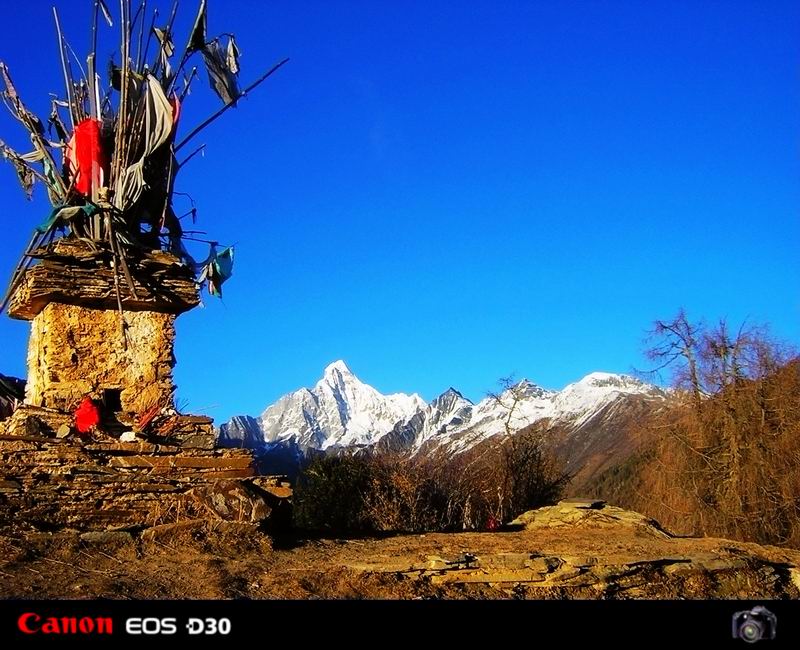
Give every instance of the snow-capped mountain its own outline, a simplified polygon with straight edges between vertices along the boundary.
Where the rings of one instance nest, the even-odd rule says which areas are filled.
[[[332,447],[373,445],[399,422],[408,420],[427,406],[417,394],[384,395],[357,379],[343,361],[336,361],[325,368],[322,379],[311,389],[303,388],[283,397],[270,407],[257,419],[246,416],[237,416],[220,428],[220,442],[226,446],[242,446],[255,448],[268,443],[291,442],[303,449],[327,450]]]
[[[474,405],[452,387],[427,405],[417,394],[384,395],[357,379],[342,360],[326,367],[322,379],[311,389],[304,388],[282,397],[259,417],[237,416],[220,427],[219,443],[224,446],[247,447],[266,452],[290,446],[301,452],[369,446],[377,451],[400,451],[411,454],[427,453],[438,450],[453,454],[468,450],[500,434],[513,433],[536,423],[545,422],[554,432],[554,443],[569,457],[571,439],[584,450],[574,458],[601,448],[606,452],[614,447],[615,423],[633,411],[625,406],[664,400],[665,392],[630,376],[595,372],[559,391],[548,390],[524,380]],[[591,433],[598,427],[603,431],[595,436]]]

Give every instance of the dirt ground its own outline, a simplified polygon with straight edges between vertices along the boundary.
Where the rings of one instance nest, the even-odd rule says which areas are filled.
[[[0,597],[29,599],[93,598],[134,599],[427,599],[540,598],[800,598],[800,552],[710,538],[660,538],[634,531],[598,529],[526,530],[510,532],[434,534],[352,539],[306,539],[290,536],[272,538],[245,525],[195,522],[153,529],[137,535],[121,532],[80,534],[76,532],[42,533],[0,531]]]

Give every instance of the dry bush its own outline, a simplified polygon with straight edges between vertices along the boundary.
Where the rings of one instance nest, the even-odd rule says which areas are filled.
[[[417,531],[436,530],[441,527],[440,509],[436,505],[442,502],[442,488],[422,465],[396,457],[378,457],[371,460],[374,472],[369,488],[363,495],[365,515],[375,531]]]
[[[429,460],[432,474],[445,497],[443,527],[450,529],[480,529],[510,521],[523,512],[554,503],[560,498],[569,479],[551,454],[545,452],[540,435],[536,431],[526,430],[520,432],[491,439],[473,449],[441,462],[436,458]]]
[[[363,495],[368,492],[373,478],[372,467],[369,459],[355,456],[332,456],[320,455],[312,459],[299,475],[293,499],[294,503],[294,521],[296,526],[306,529],[324,531],[364,531],[370,528],[363,505]]]
[[[300,477],[295,497],[297,525],[306,528],[344,532],[410,532],[491,529],[527,510],[553,503],[558,500],[568,480],[555,461],[543,451],[539,436],[531,432],[522,432],[509,436],[499,437],[462,454],[451,456],[442,453],[420,458],[395,454],[325,457],[315,459]]]

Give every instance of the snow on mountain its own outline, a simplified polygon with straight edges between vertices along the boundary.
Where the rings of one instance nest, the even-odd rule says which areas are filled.
[[[435,436],[447,435],[470,422],[473,410],[473,404],[454,389],[451,388],[427,405],[424,412],[424,423],[416,435],[413,446],[417,449]]]
[[[454,453],[466,450],[495,435],[514,432],[547,418],[552,424],[564,424],[577,428],[607,406],[624,396],[643,395],[660,399],[665,395],[660,389],[630,376],[595,372],[559,391],[549,391],[524,380],[497,395],[488,397],[475,406],[472,418],[462,426],[450,432],[447,438],[439,438],[438,442]]]
[[[262,433],[257,419],[250,416],[245,415],[243,416],[235,416],[228,422],[222,425],[219,440],[224,446],[231,447],[240,447],[256,449],[262,446],[264,442]]]
[[[442,394],[408,420],[398,422],[390,433],[382,438],[377,447],[378,451],[406,451],[410,449],[416,452],[426,443],[435,444],[468,423],[472,419],[473,404],[452,387]]]
[[[570,384],[557,394],[553,400],[557,419],[570,419],[577,425],[589,418],[601,408],[614,401],[621,395],[645,395],[655,397],[664,397],[663,391],[634,377],[600,372],[593,372],[576,383]]]
[[[322,379],[311,389],[304,388],[283,397],[265,411],[256,422],[262,443],[292,441],[303,449],[325,450],[335,446],[372,445],[394,428],[397,422],[409,420],[413,415],[427,406],[418,395],[395,394],[384,395],[357,379],[343,361],[337,361],[326,367]],[[227,446],[238,446],[252,435],[252,422],[235,418],[220,428],[220,441]]]
[[[283,443],[302,449],[328,450],[339,447],[376,445],[377,450],[404,450],[415,454],[441,447],[451,453],[464,451],[498,434],[517,431],[542,419],[577,429],[606,407],[623,397],[635,395],[663,399],[664,393],[658,388],[626,375],[595,372],[559,391],[547,390],[525,380],[474,405],[452,387],[427,405],[417,394],[384,395],[357,379],[342,360],[327,366],[321,380],[311,389],[304,388],[282,397],[257,419],[239,415],[221,426],[219,440],[223,446],[243,446],[258,449],[272,448]]]

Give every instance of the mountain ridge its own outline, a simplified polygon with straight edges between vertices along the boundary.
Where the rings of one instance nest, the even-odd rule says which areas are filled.
[[[379,452],[400,452],[412,455],[440,450],[448,454],[459,454],[500,435],[515,432],[539,423],[558,431],[558,448],[569,458],[571,435],[587,449],[614,449],[616,441],[587,441],[587,426],[602,432],[603,437],[615,437],[613,418],[624,418],[627,403],[664,401],[666,392],[629,375],[594,371],[559,391],[546,389],[526,379],[505,387],[501,392],[473,403],[452,386],[427,404],[417,393],[382,394],[356,377],[342,359],[326,366],[321,377],[311,388],[301,388],[281,397],[258,416],[236,416],[219,427],[218,442],[221,446],[251,448],[264,455],[287,446],[302,454],[367,448]]]

